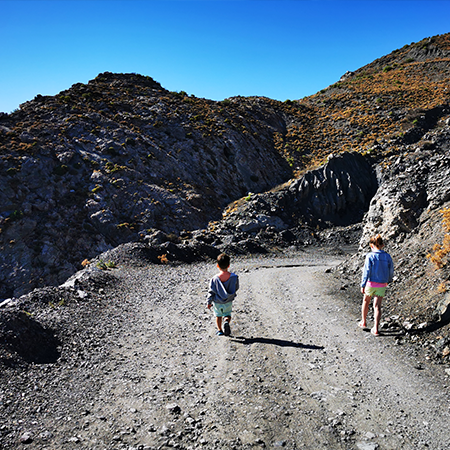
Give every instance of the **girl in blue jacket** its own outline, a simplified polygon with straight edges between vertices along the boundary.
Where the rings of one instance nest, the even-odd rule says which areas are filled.
[[[393,281],[394,268],[392,259],[390,255],[382,250],[384,246],[382,236],[378,235],[370,237],[369,244],[371,248],[371,252],[366,255],[362,276],[361,285],[361,291],[363,298],[361,310],[362,314],[362,319],[359,323],[359,327],[366,328],[366,319],[372,297],[374,298],[374,325],[370,332],[375,336],[379,336],[379,327],[381,316],[381,306],[382,300],[385,295],[387,284]]]

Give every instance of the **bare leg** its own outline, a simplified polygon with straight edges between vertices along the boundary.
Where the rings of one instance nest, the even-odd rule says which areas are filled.
[[[219,331],[223,331],[222,328],[222,317],[216,317],[216,323],[218,330]]]
[[[374,326],[372,330],[373,334],[377,335],[378,333],[379,335],[379,326],[381,318],[381,305],[383,298],[384,297],[380,297],[376,296],[374,299],[373,307],[374,309]]]
[[[361,309],[361,313],[362,319],[359,325],[362,327],[366,327],[366,320],[369,309],[370,304],[371,300],[372,297],[368,295],[364,294]]]

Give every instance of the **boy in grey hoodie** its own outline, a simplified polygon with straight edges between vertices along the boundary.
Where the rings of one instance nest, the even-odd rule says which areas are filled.
[[[210,280],[207,301],[208,310],[212,308],[216,317],[216,324],[218,329],[216,333],[218,336],[224,335],[229,336],[231,333],[230,324],[231,320],[232,304],[239,286],[239,279],[237,275],[228,271],[230,264],[230,257],[222,253],[217,258],[217,267],[221,271]]]

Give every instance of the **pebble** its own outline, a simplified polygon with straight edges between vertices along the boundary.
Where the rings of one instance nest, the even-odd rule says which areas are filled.
[[[166,405],[166,409],[170,412],[176,414],[181,412],[181,409],[179,405],[175,403],[171,403],[171,404]]]
[[[380,446],[376,443],[361,442],[357,442],[356,445],[359,450],[377,450],[379,447]]]
[[[32,442],[33,442],[32,436],[33,438],[33,436],[31,432],[26,432],[21,435],[19,440],[21,443],[28,444]]]

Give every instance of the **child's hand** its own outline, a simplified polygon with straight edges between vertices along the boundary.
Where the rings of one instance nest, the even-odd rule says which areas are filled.
[[[207,307],[210,311],[212,307],[212,304],[207,304]]]

